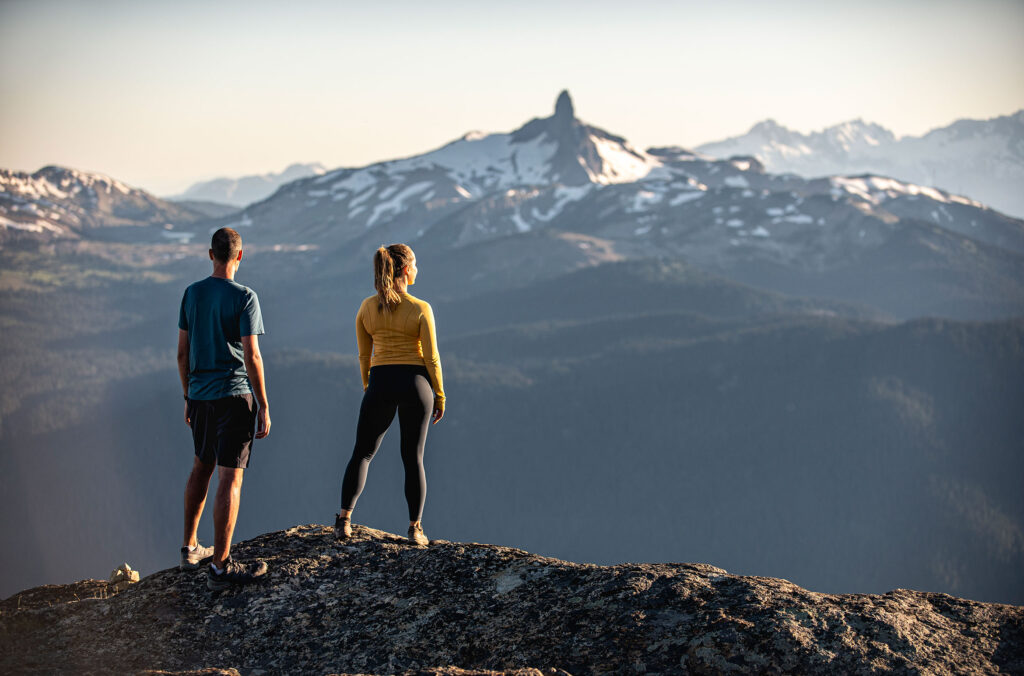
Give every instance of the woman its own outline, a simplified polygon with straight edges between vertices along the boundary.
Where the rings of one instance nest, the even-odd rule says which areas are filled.
[[[363,300],[356,317],[356,334],[364,392],[357,427],[355,447],[343,478],[341,511],[336,517],[335,534],[338,539],[348,539],[352,533],[350,515],[365,484],[368,467],[397,411],[401,429],[401,454],[405,470],[405,492],[409,513],[408,539],[419,545],[429,544],[421,525],[426,486],[423,463],[424,446],[431,417],[435,425],[443,416],[445,403],[439,354],[437,350],[433,314],[429,304],[409,294],[406,288],[414,283],[418,272],[414,252],[403,243],[379,248],[374,256],[374,284],[378,294]]]

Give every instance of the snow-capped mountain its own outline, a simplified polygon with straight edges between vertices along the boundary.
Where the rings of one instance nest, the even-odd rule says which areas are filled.
[[[635,149],[623,139],[577,119],[568,93],[562,92],[550,117],[535,119],[511,133],[471,133],[427,154],[362,167],[340,169],[285,185],[272,196],[216,223],[247,229],[249,241],[314,245],[329,252],[338,269],[360,266],[379,245],[402,240],[460,272],[450,288],[457,293],[459,283],[508,285],[610,260],[670,256],[753,285],[795,293],[808,292],[825,277],[838,275],[833,294],[846,300],[866,300],[895,313],[915,312],[914,297],[935,299],[937,312],[954,312],[939,302],[952,284],[976,284],[969,293],[999,296],[983,313],[1024,313],[1024,223],[992,210],[976,200],[924,185],[868,174],[807,179],[792,173],[770,174],[756,157],[720,159],[679,148]],[[886,138],[882,132],[851,128],[835,139],[836,146],[864,146]],[[872,274],[902,288],[898,295],[865,283]],[[941,291],[936,277],[909,270],[943,270],[949,277]],[[875,274],[884,260],[885,275]],[[888,301],[903,293],[899,305]],[[1000,289],[1013,289],[1008,298]]]
[[[858,119],[833,126],[821,131],[804,134],[789,129],[772,119],[768,119],[754,125],[746,135],[697,146],[698,151],[713,156],[723,158],[736,155],[749,155],[758,157],[769,170],[780,173],[791,170],[785,163],[816,162],[823,166],[829,166],[831,170],[820,172],[797,171],[804,175],[818,175],[844,173],[842,164],[852,156],[858,156],[875,148],[893,143],[896,139],[892,132],[879,125]]]
[[[525,189],[559,187],[561,202],[580,198],[590,186],[633,182],[654,175],[662,164],[657,157],[633,148],[625,140],[577,120],[568,92],[560,93],[552,117],[534,119],[512,133],[471,132],[442,147],[422,155],[355,168],[343,168],[286,185],[267,200],[247,207],[241,217],[230,220],[237,226],[276,224],[274,236],[303,240],[311,238],[351,239],[373,228],[383,228],[382,236],[406,238],[419,236],[435,222],[479,200],[507,192],[510,198]]]
[[[240,207],[265,199],[275,192],[279,187],[289,182],[310,176],[325,174],[326,168],[318,162],[312,163],[293,163],[280,173],[270,173],[232,178],[219,178],[195,183],[179,195],[165,198],[176,201],[190,201],[194,200],[212,202]]]
[[[676,147],[637,150],[624,139],[577,119],[569,93],[560,93],[552,116],[534,119],[510,133],[470,133],[429,153],[357,168],[342,168],[286,183],[271,196],[224,217],[203,220],[189,211],[165,231],[148,231],[148,238],[206,236],[211,228],[227,225],[241,229],[248,244],[273,250],[277,244],[314,248],[331,258],[327,276],[362,270],[374,248],[395,241],[409,242],[420,254],[453,271],[443,293],[458,294],[465,289],[506,288],[608,261],[668,257],[762,288],[864,302],[892,313],[911,316],[923,311],[968,318],[1024,314],[1024,222],[994,211],[975,199],[918,183],[870,174],[808,178],[792,173],[770,173],[755,156],[734,156],[724,160]],[[59,209],[57,224],[90,217],[104,225],[123,213],[103,204],[130,189],[110,182],[74,191],[56,178],[37,185],[22,173],[0,203],[6,223],[17,215],[18,227],[47,227],[34,220]],[[880,130],[852,126],[831,139],[834,148],[871,146],[888,138]],[[137,191],[136,199],[168,204]],[[165,215],[148,214],[146,223],[159,223]],[[110,238],[106,228],[86,236]]]
[[[752,156],[720,160],[678,148],[637,150],[621,138],[577,120],[567,91],[560,93],[552,117],[535,119],[512,133],[481,134],[476,131],[427,154],[353,169],[340,169],[289,184],[263,202],[252,205],[224,221],[275,240],[334,243],[366,241],[374,249],[382,239],[423,239],[454,247],[547,228],[590,233],[616,240],[620,247],[664,251],[663,235],[675,240],[681,253],[717,261],[734,256],[735,245],[813,269],[819,256],[838,261],[891,230],[901,218],[931,223],[963,235],[1024,254],[1024,225],[987,208],[977,201],[927,186],[871,175],[810,180],[791,174],[771,174]],[[870,144],[875,137],[853,128],[832,140],[837,144]],[[799,234],[815,253],[805,255],[782,244]],[[854,232],[854,249],[840,249],[837,242]],[[812,242],[823,238],[836,240],[827,250]]]
[[[461,197],[477,198],[495,191],[516,186],[561,184],[567,186],[631,182],[645,177],[660,164],[656,158],[633,148],[623,139],[576,119],[573,104],[567,90],[557,97],[554,114],[550,117],[532,120],[513,133],[492,133],[472,132],[438,149],[419,156],[372,166],[362,170],[331,172],[316,180],[317,184],[330,185],[332,192],[355,188],[378,168],[385,170],[389,177],[401,177],[412,172],[440,170],[460,188],[456,191]],[[334,181],[342,177],[347,181],[340,186]]]
[[[131,240],[136,239],[142,227],[151,236],[153,228],[173,237],[175,226],[188,226],[206,218],[203,214],[176,204],[159,199],[148,193],[101,174],[85,172],[57,166],[47,166],[31,174],[0,169],[0,240],[13,237],[58,238],[77,238],[85,235],[98,236],[102,229],[106,237]]]
[[[697,151],[716,157],[749,155],[758,157],[770,172],[792,172],[809,177],[839,174],[876,173],[923,185],[937,186],[961,194],[966,194],[991,206],[1019,217],[1024,215],[1024,109],[1013,114],[982,121],[965,119],[918,137],[909,136],[898,138],[884,127],[858,119],[808,134],[793,131],[770,119],[756,124],[746,134],[698,146]]]

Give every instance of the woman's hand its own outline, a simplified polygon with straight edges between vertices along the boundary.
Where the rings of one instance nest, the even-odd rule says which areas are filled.
[[[435,407],[432,414],[432,424],[435,424],[440,421],[443,417],[444,413],[444,409]]]

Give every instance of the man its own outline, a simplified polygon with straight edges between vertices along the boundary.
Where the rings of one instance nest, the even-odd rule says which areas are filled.
[[[243,473],[248,463],[253,440],[267,437],[271,427],[262,360],[257,337],[265,332],[256,292],[233,281],[242,257],[241,236],[232,228],[221,228],[213,234],[209,255],[213,265],[213,275],[186,288],[180,308],[177,359],[185,400],[185,423],[191,427],[195,450],[194,464],[185,491],[184,537],[179,569],[194,569],[211,557],[206,584],[211,591],[253,582],[267,571],[266,562],[242,563],[230,559],[230,548],[239,505]],[[215,546],[205,548],[197,542],[197,530],[215,465],[219,475],[214,507]]]

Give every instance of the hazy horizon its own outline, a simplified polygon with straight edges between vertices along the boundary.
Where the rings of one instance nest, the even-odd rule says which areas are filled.
[[[31,172],[49,163],[102,173],[163,196],[180,192],[198,180],[276,172],[295,162],[320,162],[327,167],[355,166],[427,152],[472,130],[504,132],[551,111],[559,90],[569,89],[581,119],[623,136],[640,149],[655,145],[695,146],[745,132],[766,117],[805,134],[855,118],[882,124],[898,136],[919,135],[962,118],[987,119],[1024,109],[1024,50],[1015,39],[1024,27],[1024,5],[1003,0],[887,4],[879,2],[822,6],[793,0],[768,4],[737,1],[716,4],[640,2],[625,6],[610,2],[542,4],[530,0],[496,10],[454,0],[427,7],[401,1],[386,7],[313,3],[291,8],[268,4],[128,3],[117,0],[86,5],[52,0],[40,2],[7,2],[0,7],[0,90],[6,102],[0,127],[0,167]]]

